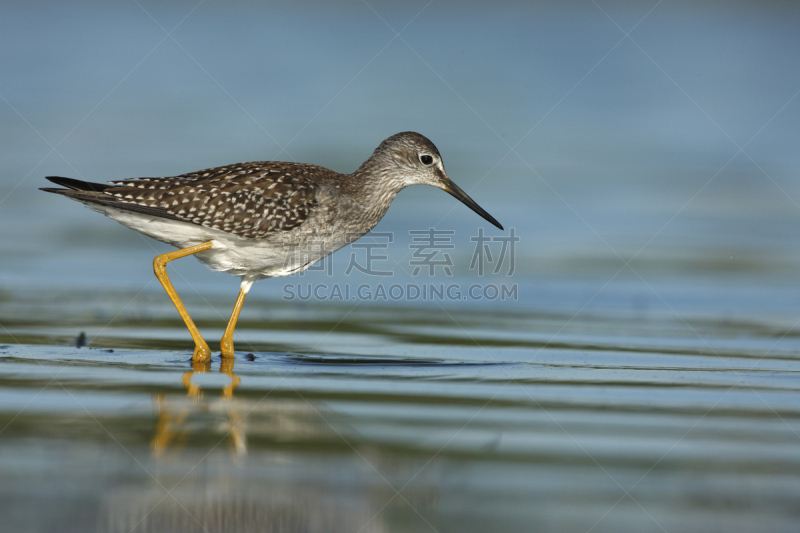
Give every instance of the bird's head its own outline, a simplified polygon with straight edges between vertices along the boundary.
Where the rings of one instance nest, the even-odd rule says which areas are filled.
[[[382,142],[365,165],[371,162],[372,170],[379,174],[381,179],[391,184],[392,188],[398,191],[410,185],[423,184],[439,188],[456,198],[493,225],[502,230],[502,226],[473,200],[447,176],[440,153],[434,144],[421,134],[413,132],[404,132],[393,135]]]

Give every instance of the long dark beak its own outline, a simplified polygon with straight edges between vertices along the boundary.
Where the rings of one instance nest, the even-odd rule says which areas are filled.
[[[476,213],[499,229],[504,230],[503,226],[487,212],[482,208],[461,189],[453,182],[449,178],[445,178],[442,189],[460,201]]]

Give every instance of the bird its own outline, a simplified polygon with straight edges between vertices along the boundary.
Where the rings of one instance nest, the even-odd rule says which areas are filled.
[[[408,185],[425,184],[444,190],[501,231],[504,227],[473,200],[447,176],[440,153],[429,139],[419,133],[407,131],[393,135],[382,141],[369,158],[351,174],[341,174],[317,165],[291,162],[263,161],[233,164],[170,177],[145,177],[97,183],[50,175],[47,180],[64,188],[40,188],[78,202],[138,232],[178,248],[154,258],[154,272],[183,319],[195,343],[192,361],[209,362],[211,352],[172,285],[166,270],[166,263],[192,254],[213,271],[227,272],[241,278],[240,291],[220,343],[222,359],[234,357],[233,334],[246,295],[256,280],[290,275],[302,271],[369,232],[382,219],[396,195]]]

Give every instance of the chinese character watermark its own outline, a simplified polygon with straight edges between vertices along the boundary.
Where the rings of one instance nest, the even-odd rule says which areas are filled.
[[[368,275],[390,277],[394,275],[394,271],[384,271],[376,270],[373,266],[374,261],[385,261],[389,259],[388,255],[375,253],[375,249],[387,249],[389,244],[393,242],[393,233],[389,232],[376,232],[368,234],[374,238],[379,239],[384,242],[356,242],[350,245],[354,250],[358,250],[362,249],[366,251],[366,260],[363,265],[359,263],[356,258],[356,251],[351,252],[350,261],[344,275],[349,275],[354,269]]]
[[[408,246],[412,252],[408,264],[413,270],[411,276],[416,278],[425,268],[431,277],[440,271],[449,277],[453,276],[454,261],[448,251],[457,247],[453,242],[455,230],[441,230],[430,227],[426,230],[410,230],[411,242]],[[512,227],[507,235],[486,236],[483,228],[479,227],[476,235],[469,237],[474,246],[468,270],[476,270],[479,278],[490,272],[511,277],[515,271],[515,260],[516,244],[521,240]],[[346,241],[351,243],[349,261],[344,274],[348,276],[355,271],[371,276],[394,277],[395,273],[391,268],[393,260],[387,250],[394,241],[393,232],[371,232],[361,241],[359,235],[354,235]],[[304,271],[325,273],[329,277],[333,277],[332,247],[341,245],[330,235],[319,234],[302,245],[287,245],[287,252],[284,258],[284,275],[296,273],[303,275]]]
[[[495,263],[493,273],[498,274],[501,270],[507,255],[509,259],[506,276],[513,276],[515,269],[515,243],[519,242],[520,238],[515,235],[514,228],[510,228],[508,236],[500,236],[488,237],[484,235],[483,227],[479,227],[478,235],[470,238],[471,242],[476,242],[475,247],[469,268],[471,270],[478,269],[478,276],[483,276],[485,272],[485,263]],[[494,243],[499,242],[501,246],[500,250],[496,257],[496,263],[489,244],[490,242]]]
[[[455,248],[455,244],[451,243],[451,237],[455,234],[455,230],[437,230],[432,227],[427,230],[410,230],[409,233],[412,237],[412,243],[408,247],[414,251],[408,266],[414,266],[412,277],[417,276],[422,267],[428,267],[429,276],[434,276],[436,267],[442,267],[447,276],[452,276],[453,263],[450,255],[442,250]]]

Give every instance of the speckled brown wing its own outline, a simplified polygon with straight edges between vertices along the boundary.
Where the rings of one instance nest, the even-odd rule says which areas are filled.
[[[157,178],[142,178],[111,182],[112,186],[102,191],[104,195],[114,196],[118,202],[147,209],[163,210],[168,217],[224,231],[245,238],[254,239],[265,238],[270,232],[290,230],[302,224],[317,206],[316,192],[319,186],[319,178],[327,174],[334,175],[333,171],[312,165],[274,162],[252,162],[209,169],[173,177]]]

